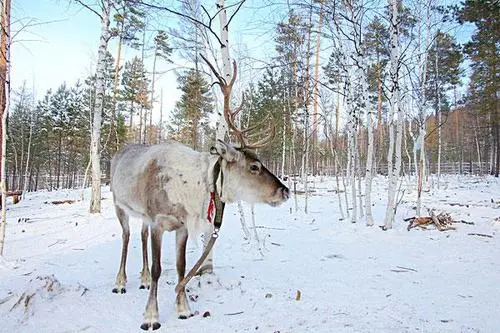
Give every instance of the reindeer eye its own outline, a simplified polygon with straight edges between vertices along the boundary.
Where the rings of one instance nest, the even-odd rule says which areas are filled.
[[[255,172],[259,172],[260,170],[260,165],[256,163],[252,164],[251,164],[249,168],[251,170],[249,171]]]

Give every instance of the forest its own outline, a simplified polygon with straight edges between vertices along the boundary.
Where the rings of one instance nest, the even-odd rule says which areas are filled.
[[[164,2],[126,0],[107,0],[98,2],[74,1],[70,4],[91,12],[101,30],[95,73],[70,86],[62,81],[59,87],[35,94],[27,82],[9,82],[9,44],[14,41],[5,28],[2,37],[2,102],[6,124],[5,190],[32,191],[84,187],[109,182],[110,160],[115,152],[129,143],[155,144],[172,138],[198,150],[206,150],[213,144],[218,127],[224,120],[220,117],[222,99],[209,69],[200,54],[221,64],[219,47],[231,49],[231,56],[240,67],[238,81],[231,97],[231,105],[241,107],[238,123],[247,126],[272,122],[277,133],[272,144],[258,151],[264,163],[275,173],[306,184],[308,175],[332,175],[351,192],[345,206],[356,210],[356,201],[370,208],[370,182],[375,174],[387,176],[390,184],[389,192],[396,192],[401,177],[413,177],[420,193],[432,174],[437,176],[437,187],[442,173],[499,175],[500,161],[498,50],[500,31],[498,1],[467,1],[457,4],[444,4],[438,1],[366,1],[302,0],[282,4],[271,1],[238,1],[224,5],[230,18],[225,27],[230,36],[242,33],[232,27],[240,17],[276,12],[272,28],[266,33],[273,48],[270,55],[257,60],[242,52],[235,53],[218,35],[215,22],[221,10],[213,10],[213,3],[197,0]],[[180,62],[184,65],[175,67],[180,97],[171,111],[163,108],[164,91],[155,87],[160,67]],[[3,7],[2,27],[9,25],[10,5],[8,0]]]

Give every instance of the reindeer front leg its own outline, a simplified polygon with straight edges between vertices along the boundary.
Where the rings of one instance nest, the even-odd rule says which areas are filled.
[[[154,330],[160,328],[158,308],[157,295],[158,281],[161,274],[161,252],[162,238],[164,230],[160,223],[155,223],[151,229],[152,264],[151,275],[152,279],[151,284],[148,301],[146,307],[144,314],[144,322],[141,326],[141,329],[146,330],[150,328]]]
[[[197,273],[197,275],[201,275],[214,273],[213,272],[213,248],[212,248]],[[206,230],[203,235],[203,249],[205,249],[212,235],[213,231],[211,228],[210,230]]]
[[[185,227],[176,230],[176,248],[177,252],[176,265],[178,276],[178,284],[183,280],[185,275],[186,257],[186,247],[188,236],[187,228],[183,228]],[[186,319],[193,316],[193,314],[190,309],[188,301],[184,287],[177,293],[176,302],[176,311],[179,319]]]
[[[146,221],[144,221],[142,226],[141,235],[142,247],[143,267],[141,273],[141,280],[140,289],[150,289],[151,280],[151,276],[149,268],[148,257],[148,248],[147,250],[149,231],[149,223]]]

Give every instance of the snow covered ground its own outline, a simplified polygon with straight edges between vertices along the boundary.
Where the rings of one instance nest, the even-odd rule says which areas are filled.
[[[160,332],[262,332],[266,333],[305,332],[323,333],[342,332],[500,332],[500,181],[489,177],[447,176],[439,189],[432,189],[424,195],[424,207],[451,213],[454,220],[474,221],[474,225],[455,223],[456,230],[440,232],[431,227],[427,230],[413,229],[407,232],[403,218],[414,216],[415,193],[408,187],[398,212],[393,230],[383,232],[378,226],[366,227],[362,221],[355,224],[339,220],[338,203],[333,180],[316,178],[311,185],[314,191],[309,201],[309,214],[292,213],[294,198],[279,208],[256,206],[257,226],[261,249],[255,239],[244,240],[236,204],[227,207],[220,239],[215,251],[215,275],[194,278],[189,284],[192,310],[197,310],[199,315],[187,320],[176,320],[174,303],[175,297],[174,234],[165,234],[162,277],[159,284]],[[125,295],[111,293],[119,264],[121,230],[114,213],[109,188],[104,188],[103,214],[95,217],[87,213],[89,199],[71,204],[53,205],[52,200],[80,199],[81,191],[33,192],[17,205],[9,205],[4,261],[0,263],[0,332],[139,332],[148,291],[139,290],[140,252],[140,222],[134,219],[128,265],[128,289]],[[377,177],[374,189],[374,213],[378,224],[382,224],[386,199],[385,178]],[[192,242],[188,250],[188,267],[199,257],[200,248]],[[303,207],[304,197],[298,196],[299,205]],[[474,235],[469,233],[487,234],[493,238]],[[207,319],[201,315],[208,311],[211,316]]]

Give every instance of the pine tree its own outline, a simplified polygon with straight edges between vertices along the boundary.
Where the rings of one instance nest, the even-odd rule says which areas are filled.
[[[122,83],[121,100],[128,103],[129,121],[129,129],[130,133],[136,142],[141,142],[142,136],[141,138],[142,133],[139,132],[138,136],[133,136],[133,128],[134,124],[133,117],[138,114],[141,129],[143,120],[141,113],[140,115],[141,110],[146,109],[150,107],[149,94],[149,81],[146,75],[146,70],[142,59],[138,57],[133,57],[135,58],[131,61],[126,62],[122,78]]]
[[[208,123],[208,116],[213,110],[212,100],[210,86],[197,70],[193,69],[179,76],[178,80],[179,84],[179,88],[182,92],[182,96],[176,104],[171,117],[171,123],[168,127],[169,131],[169,137],[176,140],[184,143],[194,149],[198,149],[201,143],[200,138],[200,134]]]
[[[370,64],[368,68],[368,88],[370,92],[376,93],[377,99],[377,133],[379,147],[381,143],[382,128],[381,130],[382,120],[382,104],[385,98],[384,97],[383,84],[385,80],[385,70],[389,60],[389,32],[387,27],[379,16],[375,16],[368,25],[364,37],[365,54],[369,57]]]
[[[475,24],[476,28],[469,42],[465,46],[465,51],[471,60],[471,64],[472,72],[467,100],[470,107],[488,115],[490,119],[490,132],[491,144],[490,157],[491,173],[498,177],[500,173],[500,110],[498,94],[500,90],[500,81],[498,78],[498,73],[500,66],[499,48],[500,42],[500,22],[497,15],[500,11],[500,4],[498,1],[490,0],[481,1],[465,0],[462,7],[456,13],[457,21],[462,24],[466,22]]]
[[[14,188],[19,190],[23,188],[23,183],[24,179],[23,174],[25,170],[28,159],[28,147],[30,143],[31,135],[33,108],[34,110],[33,100],[33,96],[24,83],[22,87],[13,93],[12,109],[9,116],[8,127],[8,133],[7,144],[9,148],[7,152],[7,168],[12,177],[8,187]]]
[[[449,105],[446,91],[460,83],[460,66],[462,59],[461,49],[452,36],[438,31],[435,38],[432,46],[428,53],[427,59],[428,77],[426,82],[427,88],[426,97],[433,102],[435,113],[435,119],[438,139],[437,156],[437,165],[438,189],[440,184],[441,164],[442,140],[442,113],[449,111]]]
[[[123,45],[129,45],[133,48],[138,48],[139,44],[137,35],[145,29],[145,13],[139,9],[136,1],[124,0],[120,0],[115,6],[116,11],[114,18],[116,26],[111,29],[111,35],[118,38],[118,44],[115,64],[114,69],[113,90],[111,107],[110,124],[108,136],[109,148],[111,154],[118,150],[118,147],[121,142],[116,129],[117,113],[117,106],[119,79],[119,73],[121,69],[121,56]],[[109,165],[107,174],[109,178]]]

